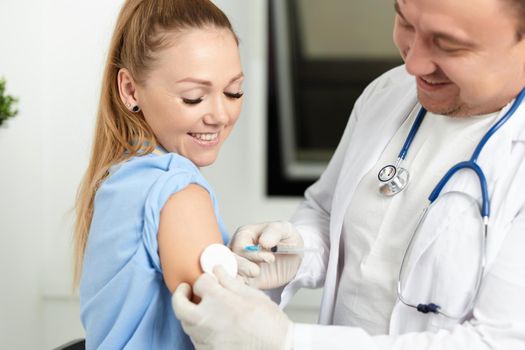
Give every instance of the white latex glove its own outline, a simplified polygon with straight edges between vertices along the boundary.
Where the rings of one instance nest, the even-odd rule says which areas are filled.
[[[191,287],[185,283],[180,284],[173,295],[172,302],[176,316],[181,322],[183,329],[190,337],[197,350],[210,350],[214,349],[235,350],[291,350],[293,339],[293,324],[283,312],[262,292],[245,285],[242,281],[230,277],[221,266],[216,266],[213,271],[217,278],[209,274],[202,274],[194,285],[193,293],[201,298],[200,304],[194,304],[191,300]]]
[[[296,274],[303,258],[302,254],[274,254],[268,250],[277,245],[296,247],[303,247],[303,241],[300,235],[290,222],[282,221],[278,222],[264,223],[244,226],[239,228],[235,233],[230,243],[230,247],[233,252],[242,258],[237,258],[239,269],[238,274],[244,278],[247,284],[260,289],[272,289],[286,284],[292,280]],[[252,245],[260,245],[269,251],[263,252],[247,252],[242,248]]]

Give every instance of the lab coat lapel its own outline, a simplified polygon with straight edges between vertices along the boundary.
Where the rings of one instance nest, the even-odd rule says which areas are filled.
[[[354,139],[348,148],[350,151],[347,156],[339,178],[338,188],[343,190],[335,193],[333,202],[338,204],[333,207],[331,223],[337,225],[331,228],[331,235],[332,240],[337,240],[341,233],[342,222],[354,193],[357,186],[363,177],[375,164],[381,155],[385,148],[401,125],[414,109],[416,104],[415,95],[408,95],[403,102],[398,104],[393,110],[387,111],[378,109],[370,111],[368,118],[357,123],[355,132],[353,133]],[[379,108],[384,104],[378,104]],[[387,114],[385,117],[378,117]]]
[[[501,208],[501,204],[504,200],[509,203],[509,199],[502,195],[494,195],[498,189],[509,185],[503,176],[508,175],[517,162],[513,159],[513,148],[517,142],[525,143],[525,102],[523,102],[516,112],[506,124],[498,131],[499,135],[494,135],[494,140],[487,142],[486,149],[481,152],[479,163],[486,174],[489,188],[489,195],[491,199],[491,213],[489,225],[489,234],[487,242],[487,267],[493,262],[504,240],[506,231],[490,229],[496,227],[500,227],[502,222],[507,222],[511,220],[508,216],[514,216],[519,208],[513,208],[515,204],[523,203],[521,199],[516,203],[509,204],[508,206],[499,210],[494,209]],[[520,193],[523,197],[523,191],[519,191],[511,197],[518,199]],[[522,182],[524,179],[515,179],[515,181]]]
[[[338,284],[338,270],[340,238],[342,229],[343,220],[356,188],[363,177],[375,164],[391,139],[402,124],[414,109],[416,114],[419,108],[414,88],[408,87],[410,91],[399,89],[398,96],[390,96],[391,102],[378,103],[373,106],[367,106],[366,116],[357,121],[351,143],[348,148],[348,152],[339,178],[337,187],[339,191],[334,194],[334,198],[330,223],[330,237],[331,245],[328,271],[325,282],[325,286],[335,286],[329,289],[325,288],[321,306],[320,323],[327,324],[332,322],[335,295]],[[383,106],[393,106],[392,110],[385,110]]]

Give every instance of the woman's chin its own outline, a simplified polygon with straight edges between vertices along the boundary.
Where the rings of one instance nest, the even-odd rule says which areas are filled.
[[[215,162],[216,158],[216,156],[201,156],[199,157],[188,157],[196,166],[200,168],[205,167],[211,165]]]

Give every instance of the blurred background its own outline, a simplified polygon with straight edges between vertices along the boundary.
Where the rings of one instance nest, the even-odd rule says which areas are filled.
[[[72,249],[73,205],[77,187],[87,164],[99,94],[99,87],[108,44],[115,20],[123,0],[92,0],[87,2],[60,0],[1,0],[0,7],[0,77],[7,81],[6,93],[19,98],[17,115],[0,125],[0,349],[52,349],[72,339],[84,337],[79,318],[79,295],[72,288]],[[334,150],[355,100],[363,88],[377,75],[401,62],[392,43],[393,2],[383,0],[214,0],[230,18],[241,41],[240,47],[245,75],[245,103],[241,118],[216,163],[203,171],[217,193],[223,218],[230,232],[242,224],[289,218],[300,201],[305,188],[318,177]],[[321,290],[300,292],[286,309],[292,319],[302,322],[316,322]]]

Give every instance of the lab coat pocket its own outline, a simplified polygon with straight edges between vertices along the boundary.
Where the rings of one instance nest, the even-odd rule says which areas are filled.
[[[441,311],[452,317],[453,321],[441,315],[432,318],[432,325],[442,327],[448,324],[453,325],[468,317],[472,302],[476,294],[483,252],[482,240],[483,236],[483,228],[477,200],[459,192],[448,192],[440,197],[428,210],[413,239],[411,251],[407,259],[410,273],[406,275],[407,295],[412,294],[411,304],[427,304],[432,303],[438,305]]]
[[[441,231],[434,243],[436,253],[434,273],[435,287],[432,292],[432,302],[440,306],[442,312],[452,317],[441,316],[434,319],[437,326],[446,328],[471,317],[471,313],[477,295],[485,256],[484,229],[478,202],[474,199],[467,197],[462,194],[455,194],[454,205],[449,208],[456,214]]]

